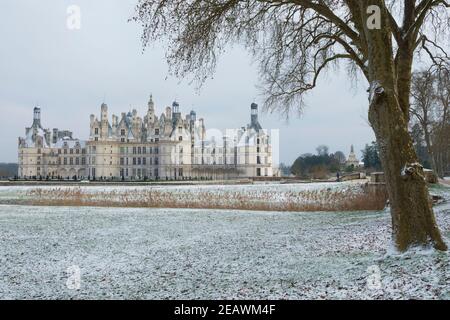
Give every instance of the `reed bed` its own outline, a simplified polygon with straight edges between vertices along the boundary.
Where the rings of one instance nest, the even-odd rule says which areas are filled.
[[[381,210],[385,207],[386,195],[382,192],[371,193],[362,185],[355,188],[307,190],[297,191],[282,191],[278,192],[261,190],[251,192],[213,189],[193,190],[189,189],[176,191],[168,189],[103,190],[92,192],[87,188],[76,187],[70,188],[55,188],[45,189],[37,188],[27,191],[24,202],[31,205],[50,206],[80,206],[113,207],[164,208],[224,209],[241,210],[276,211],[348,211]]]

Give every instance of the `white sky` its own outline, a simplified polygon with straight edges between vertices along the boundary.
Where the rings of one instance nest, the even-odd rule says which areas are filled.
[[[198,117],[203,117],[208,128],[236,128],[246,125],[250,119],[250,105],[254,100],[262,106],[262,100],[256,88],[258,83],[257,66],[251,63],[250,56],[238,46],[231,49],[221,58],[215,76],[204,85],[199,92],[186,80],[169,78],[163,49],[158,43],[142,53],[141,30],[138,25],[126,22],[132,15],[137,0],[1,0],[0,5],[0,162],[17,162],[17,137],[24,135],[25,127],[32,124],[32,109],[38,103],[42,109],[42,122],[45,127],[71,130],[77,138],[86,139],[89,131],[89,114],[97,114],[104,97],[111,113],[118,114],[136,108],[142,116],[146,110],[149,94],[153,94],[158,114],[176,98],[184,114],[195,108]],[[330,73],[321,79],[320,85],[307,99],[308,105],[302,117],[293,114],[288,121],[278,115],[261,114],[260,119],[263,128],[280,129],[280,147],[281,161],[291,164],[299,155],[309,152],[314,153],[318,145],[327,144],[332,152],[340,150],[347,154],[352,143],[359,155],[365,144],[374,140],[372,130],[367,123],[367,107],[368,103],[365,83],[354,89],[343,71],[335,75]],[[67,7],[74,4],[81,8],[81,30],[69,30],[66,25]]]

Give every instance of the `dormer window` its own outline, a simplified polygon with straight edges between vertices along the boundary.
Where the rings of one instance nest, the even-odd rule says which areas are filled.
[[[179,136],[179,141],[182,141],[183,140],[182,136]]]
[[[159,135],[159,129],[155,129],[155,135]]]
[[[99,133],[99,129],[97,128],[93,129],[95,130],[95,135],[98,135]]]
[[[121,129],[121,136],[125,136],[125,129]]]

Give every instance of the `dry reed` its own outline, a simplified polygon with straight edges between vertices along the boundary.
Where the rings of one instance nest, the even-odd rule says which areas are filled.
[[[384,208],[387,198],[385,192],[368,192],[362,185],[360,190],[349,189],[341,190],[333,190],[329,189],[319,190],[272,192],[263,190],[254,193],[216,190],[195,192],[190,190],[171,192],[158,189],[130,190],[120,191],[114,190],[110,191],[90,192],[79,187],[73,188],[32,189],[28,191],[25,203],[32,205],[59,206],[86,206],[109,207],[175,208],[218,209],[272,211],[349,211],[380,210]]]

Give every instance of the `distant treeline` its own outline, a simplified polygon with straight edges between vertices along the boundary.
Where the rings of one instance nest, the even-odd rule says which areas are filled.
[[[0,163],[0,178],[8,178],[16,176],[18,173],[18,164],[14,163]]]

